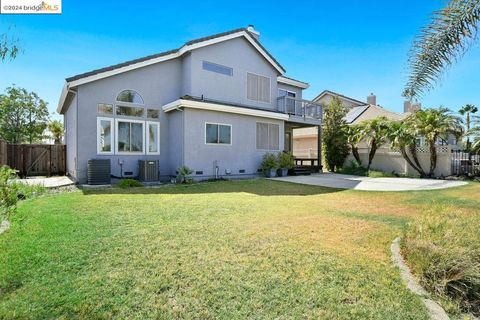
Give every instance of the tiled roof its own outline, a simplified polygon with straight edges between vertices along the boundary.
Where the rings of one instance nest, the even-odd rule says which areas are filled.
[[[329,94],[353,101],[361,105],[366,105],[366,102],[361,101],[344,95],[328,90],[323,90],[318,96],[313,99],[313,101],[315,101],[319,98],[325,94]]]
[[[182,47],[202,42],[221,37],[239,32],[244,31],[249,35],[249,31],[245,28],[239,28],[221,33],[188,41],[182,46],[176,49],[171,50],[143,57],[98,69],[87,72],[70,77],[66,79],[67,82],[71,82],[77,80],[94,75],[105,72],[124,67],[134,64],[157,58],[178,52]],[[285,70],[278,62],[260,43],[255,37],[251,36],[251,39],[256,42],[275,63],[284,71]]]

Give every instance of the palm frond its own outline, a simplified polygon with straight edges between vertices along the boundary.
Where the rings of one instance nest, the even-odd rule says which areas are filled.
[[[410,72],[403,95],[409,98],[417,97],[426,91],[430,90],[446,69],[460,58],[468,49],[477,36],[478,24],[480,20],[480,0],[451,0],[447,7],[442,10],[434,12],[432,20],[430,24],[423,28],[420,34],[414,41],[411,48],[408,61]]]

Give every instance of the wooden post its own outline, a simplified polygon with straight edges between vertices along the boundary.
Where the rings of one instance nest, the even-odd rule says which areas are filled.
[[[27,170],[26,157],[27,159],[26,152],[27,148],[26,148],[22,145],[16,145],[21,149],[22,159],[22,175],[23,177],[27,177]]]
[[[51,176],[52,174],[52,169],[51,171],[52,163],[52,147],[50,144],[48,147],[49,150],[48,155],[48,176]]]
[[[318,125],[317,128],[317,164],[319,168],[319,169],[320,174],[323,170],[322,169],[322,152],[321,148],[322,148],[321,140],[322,138],[321,125]]]

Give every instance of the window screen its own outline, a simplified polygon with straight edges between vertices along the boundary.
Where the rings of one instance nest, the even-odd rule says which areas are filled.
[[[251,100],[268,103],[270,103],[270,78],[258,75],[251,73],[247,73],[247,98]]]
[[[258,122],[256,130],[256,148],[264,150],[279,150],[279,124],[264,123]]]

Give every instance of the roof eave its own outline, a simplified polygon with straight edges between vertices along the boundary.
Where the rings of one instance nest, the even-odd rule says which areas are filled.
[[[80,85],[118,74],[150,65],[180,57],[187,52],[203,47],[243,36],[248,40],[251,45],[255,47],[270,64],[282,75],[285,73],[285,70],[252,35],[250,35],[248,31],[242,29],[236,32],[215,38],[211,38],[198,42],[189,42],[178,49],[169,51],[165,55],[161,55],[154,58],[128,64],[128,62],[120,64],[118,64],[123,66],[116,68],[115,65],[110,67],[102,68],[107,70],[100,69],[85,73],[90,75],[82,77],[82,75],[67,78],[66,80],[72,87]]]
[[[280,77],[277,77],[277,82],[297,87],[304,89],[310,88],[308,87],[310,86],[308,83],[300,81],[282,76],[278,76]]]

